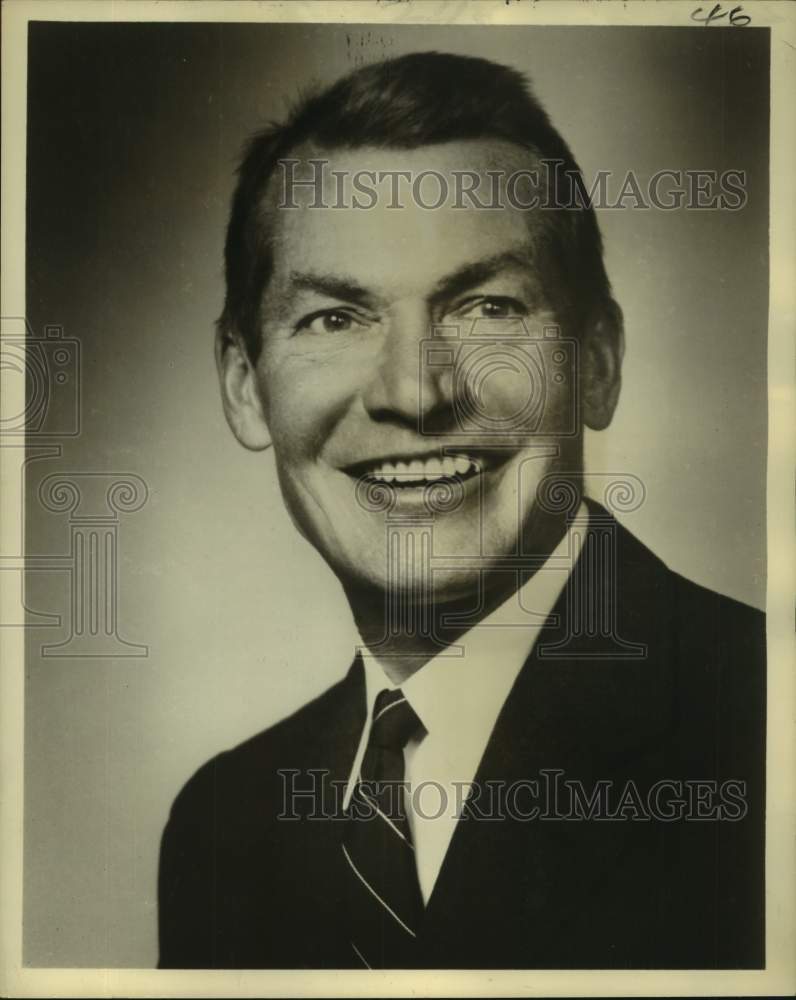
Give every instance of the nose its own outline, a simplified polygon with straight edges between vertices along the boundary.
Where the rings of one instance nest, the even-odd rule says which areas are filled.
[[[450,393],[446,387],[451,379],[444,369],[427,364],[427,344],[432,333],[431,317],[426,306],[421,303],[395,309],[388,326],[373,374],[363,394],[364,406],[373,420],[398,422],[414,428],[417,432],[443,430],[449,421],[451,412]]]

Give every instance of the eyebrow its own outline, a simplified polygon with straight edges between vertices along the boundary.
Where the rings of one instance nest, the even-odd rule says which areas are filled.
[[[530,250],[524,252],[516,250],[504,252],[464,265],[440,280],[431,291],[429,302],[434,305],[446,301],[491,278],[507,267],[527,267],[530,257]],[[346,301],[373,308],[377,300],[376,296],[351,276],[310,272],[292,271],[288,279],[290,291],[309,291]]]
[[[310,291],[325,295],[329,297],[357,303],[366,306],[372,306],[374,302],[374,296],[353,278],[343,275],[320,274],[311,272],[294,272],[289,275],[288,284],[292,291]]]
[[[430,301],[435,304],[449,300],[477,285],[489,280],[508,267],[527,267],[530,259],[530,249],[524,253],[520,251],[506,251],[463,266],[440,280],[435,287],[430,297]]]

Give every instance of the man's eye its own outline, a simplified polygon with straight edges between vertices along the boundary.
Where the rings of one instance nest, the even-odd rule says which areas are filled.
[[[297,331],[305,331],[318,334],[329,334],[347,332],[357,323],[356,319],[348,313],[340,310],[328,310],[308,317],[300,322],[297,327]]]
[[[464,304],[458,311],[458,315],[466,317],[495,319],[502,318],[512,318],[527,315],[527,309],[518,301],[508,297],[488,297]]]

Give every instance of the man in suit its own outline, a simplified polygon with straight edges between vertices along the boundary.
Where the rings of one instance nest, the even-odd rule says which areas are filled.
[[[204,765],[179,793],[164,833],[159,884],[162,968],[684,968],[759,967],[763,962],[764,630],[760,613],[679,577],[626,531],[604,506],[584,497],[583,428],[607,428],[618,399],[623,343],[621,311],[611,297],[596,220],[572,154],[518,74],[485,60],[423,52],[357,70],[297,108],[288,122],[255,136],[242,163],[226,244],[227,296],[216,343],[225,414],[238,440],[253,451],[273,446],[282,493],[296,526],[322,554],[345,590],[362,641],[346,678],[294,715]],[[644,487],[628,475],[607,480],[603,495],[610,506],[638,504]]]

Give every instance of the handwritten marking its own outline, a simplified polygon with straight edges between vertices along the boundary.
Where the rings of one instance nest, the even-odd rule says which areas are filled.
[[[690,16],[692,20],[704,24],[708,26],[714,22],[722,19],[728,17],[729,23],[737,27],[743,27],[751,23],[751,16],[743,13],[743,6],[737,5],[728,12],[723,10],[720,3],[716,3],[707,15],[704,15],[704,7],[697,7]]]

